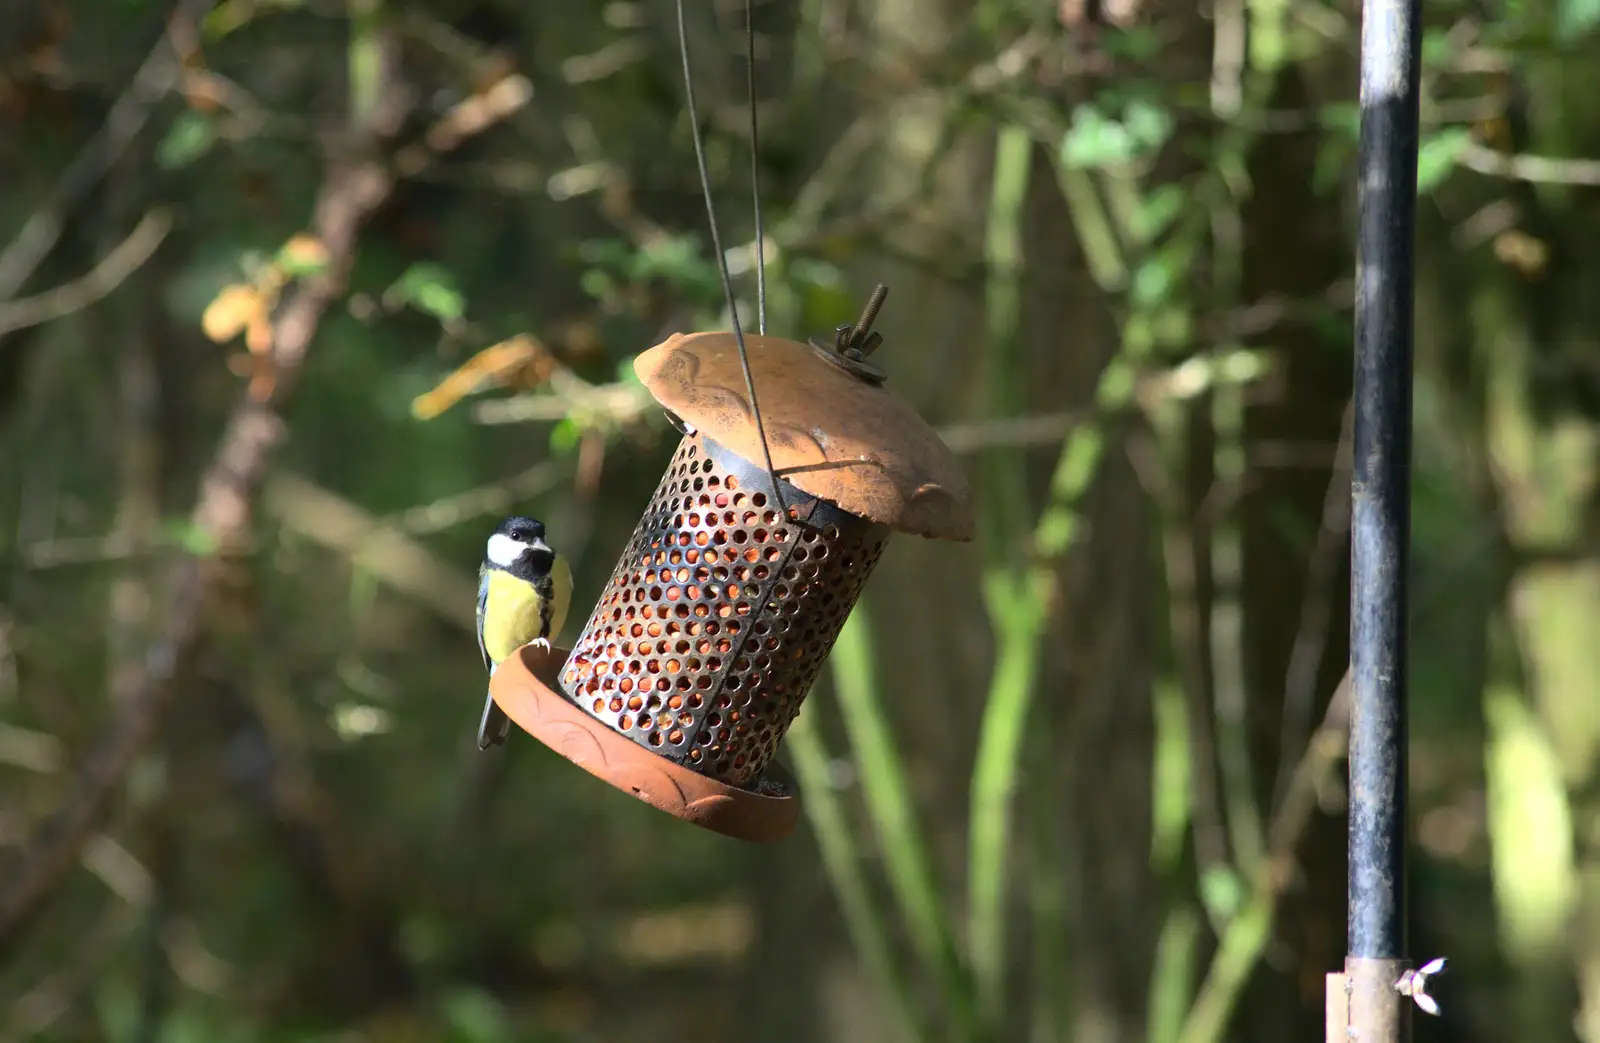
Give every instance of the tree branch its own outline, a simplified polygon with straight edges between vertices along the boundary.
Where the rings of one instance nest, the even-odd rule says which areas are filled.
[[[327,268],[298,285],[277,317],[271,361],[273,380],[265,395],[246,395],[231,416],[201,484],[191,523],[211,556],[188,556],[178,563],[166,587],[172,593],[159,638],[138,667],[114,678],[110,700],[115,719],[79,769],[74,789],[0,876],[0,960],[15,948],[16,939],[78,859],[102,818],[128,769],[153,736],[171,700],[177,676],[198,647],[209,602],[223,572],[220,557],[245,546],[256,500],[271,456],[286,436],[283,414],[323,315],[341,294],[352,263],[360,226],[390,194],[393,179],[372,145],[394,134],[404,112],[399,90],[387,92],[392,103],[380,106],[367,125],[351,128],[350,140],[339,142],[318,195],[311,231],[327,250]]]
[[[141,667],[121,672],[112,682],[113,723],[77,772],[75,789],[0,873],[0,963],[14,949],[17,938],[84,850],[132,763],[154,735],[170,702],[178,675],[200,644],[209,603],[225,572],[225,558],[247,549],[252,519],[271,456],[286,438],[284,415],[323,315],[342,296],[362,225],[390,197],[397,168],[409,175],[424,170],[435,157],[498,122],[525,104],[531,92],[525,77],[512,73],[453,108],[427,130],[423,144],[397,150],[391,165],[381,149],[398,133],[412,100],[398,79],[398,53],[393,28],[373,26],[358,43],[373,61],[363,67],[376,76],[361,104],[353,97],[351,126],[330,145],[326,174],[315,204],[310,233],[326,251],[326,267],[298,283],[274,319],[267,382],[254,381],[231,416],[202,480],[190,524],[208,554],[187,556],[176,565],[165,588],[172,592],[159,639],[149,650]]]
[[[173,218],[167,210],[158,208],[149,212],[128,236],[82,277],[32,296],[0,305],[0,337],[19,329],[42,324],[86,308],[109,294],[152,256],[171,230]]]
[[[1529,154],[1507,155],[1470,141],[1460,152],[1459,163],[1482,174],[1529,182],[1571,185],[1600,186],[1600,160],[1551,157]]]

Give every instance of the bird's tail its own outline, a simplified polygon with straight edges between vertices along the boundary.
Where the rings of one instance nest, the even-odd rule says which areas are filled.
[[[486,700],[480,723],[478,735],[478,746],[481,751],[486,751],[493,746],[503,744],[508,736],[510,722],[507,716],[494,700],[492,694],[486,694]]]

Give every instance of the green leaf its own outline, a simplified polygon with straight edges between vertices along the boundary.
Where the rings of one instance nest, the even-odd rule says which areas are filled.
[[[293,238],[279,249],[275,257],[276,264],[287,274],[295,278],[305,278],[319,274],[326,270],[328,265],[327,251],[317,240],[309,236],[301,235]]]
[[[579,425],[570,417],[566,417],[554,424],[549,435],[551,449],[554,453],[563,455],[571,452],[577,448],[582,435]]]
[[[1070,168],[1090,168],[1124,164],[1152,153],[1165,143],[1174,129],[1174,120],[1169,110],[1145,99],[1133,98],[1124,104],[1121,119],[1113,119],[1093,104],[1080,105],[1074,110],[1072,124],[1060,145],[1061,161]]]
[[[614,279],[606,272],[598,268],[592,268],[583,272],[580,277],[579,284],[584,293],[597,301],[604,301],[616,294],[616,284]]]
[[[140,1007],[137,993],[124,978],[116,977],[106,979],[94,990],[93,1003],[101,1031],[101,1038],[114,1043],[133,1039],[137,1033]]]
[[[1442,28],[1424,30],[1421,54],[1425,68],[1433,69],[1445,66],[1453,57],[1457,47],[1450,33]]]
[[[1204,870],[1199,878],[1201,901],[1215,918],[1223,920],[1231,919],[1241,906],[1244,896],[1243,885],[1236,873],[1225,867],[1219,866]]]
[[[1442,183],[1453,169],[1463,149],[1470,141],[1470,133],[1466,128],[1454,127],[1426,136],[1422,141],[1419,150],[1417,176],[1417,195],[1427,194]]]
[[[386,297],[400,305],[408,304],[442,321],[460,320],[465,315],[465,302],[450,273],[438,264],[422,262],[412,265],[386,292]]]
[[[1359,132],[1360,110],[1356,103],[1343,102],[1325,105],[1319,111],[1319,121],[1322,127],[1331,131],[1342,131],[1352,143],[1358,139]]]
[[[1556,29],[1556,35],[1562,42],[1569,43],[1595,29],[1600,23],[1600,0],[1561,0],[1558,6]]]
[[[1164,43],[1162,35],[1147,27],[1133,27],[1123,30],[1107,29],[1099,43],[1107,55],[1123,58],[1138,62],[1151,62],[1158,58]]]
[[[631,250],[620,239],[612,238],[586,240],[578,246],[577,255],[579,259],[590,265],[620,268],[627,263]]]
[[[194,111],[185,111],[174,122],[156,149],[156,160],[163,169],[178,169],[195,161],[207,153],[216,142],[217,136],[215,125],[208,117]]]
[[[684,290],[713,294],[719,286],[718,272],[714,260],[704,253],[697,237],[690,235],[661,237],[633,256],[630,274],[636,283],[659,277]]]
[[[837,265],[829,262],[803,257],[796,257],[789,263],[789,274],[793,281],[804,286],[838,289],[843,287],[845,281],[842,273]]]
[[[1133,99],[1127,105],[1124,114],[1123,123],[1140,153],[1147,154],[1153,152],[1166,142],[1173,132],[1175,121],[1169,110],[1144,99]]]
[[[1193,320],[1190,308],[1174,304],[1164,304],[1156,309],[1150,317],[1152,331],[1157,344],[1163,347],[1179,347],[1192,341],[1194,337]]]
[[[219,1043],[219,1034],[215,1025],[210,1024],[202,1012],[194,1008],[180,1007],[171,1014],[162,1025],[160,1031],[160,1043]]]
[[[1156,324],[1150,312],[1137,308],[1127,316],[1124,325],[1123,339],[1126,351],[1147,354],[1157,343],[1157,333]]]
[[[197,557],[207,557],[216,553],[218,545],[210,533],[185,519],[169,523],[166,527],[169,538],[186,552]]]
[[[1069,168],[1089,169],[1126,162],[1133,157],[1133,139],[1125,127],[1109,119],[1095,107],[1083,104],[1075,110],[1071,126],[1061,144],[1061,160]]]
[[[1132,301],[1138,306],[1148,308],[1158,304],[1168,296],[1175,282],[1173,268],[1166,258],[1157,255],[1141,263],[1134,274],[1131,290]]]
[[[1188,200],[1188,193],[1181,187],[1173,183],[1157,187],[1143,198],[1133,221],[1133,231],[1141,243],[1153,242],[1168,229],[1182,212]]]
[[[441,1000],[442,1013],[457,1039],[472,1043],[500,1043],[511,1040],[513,1036],[503,1005],[491,995],[481,990],[463,988],[446,993]]]
[[[326,259],[308,260],[288,252],[279,253],[280,268],[288,275],[295,278],[308,278],[322,273],[327,270],[328,265]]]
[[[721,297],[718,272],[711,259],[703,252],[698,239],[691,235],[662,237],[639,249],[619,239],[595,239],[579,244],[577,258],[591,266],[580,278],[585,292],[600,300],[616,288],[618,282],[637,285],[661,278],[690,294],[709,299]]]
[[[1315,195],[1327,195],[1341,187],[1346,169],[1354,153],[1355,147],[1353,142],[1341,135],[1329,135],[1322,138],[1318,149],[1312,177],[1312,189]]]

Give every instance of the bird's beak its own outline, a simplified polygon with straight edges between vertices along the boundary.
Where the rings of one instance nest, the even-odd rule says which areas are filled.
[[[554,554],[553,549],[545,541],[542,537],[537,537],[529,544],[529,548],[539,551]]]

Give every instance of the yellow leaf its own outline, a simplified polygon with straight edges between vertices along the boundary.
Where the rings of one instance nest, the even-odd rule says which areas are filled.
[[[181,83],[181,91],[190,108],[198,112],[214,112],[222,105],[223,92],[215,76],[202,69],[189,69],[184,72]]]
[[[412,405],[413,417],[424,420],[434,418],[469,394],[486,379],[505,379],[531,363],[548,356],[543,345],[528,334],[521,334],[484,349],[450,374],[432,390],[416,398]]]
[[[269,399],[275,387],[275,376],[270,368],[262,368],[253,374],[247,388],[247,394],[254,401],[263,402]]]
[[[1517,229],[1512,229],[1502,233],[1493,240],[1492,249],[1497,259],[1526,276],[1537,276],[1543,272],[1548,262],[1549,248],[1545,242]]]
[[[321,270],[328,263],[329,253],[325,245],[315,236],[305,233],[300,233],[289,239],[279,251],[279,262],[293,274],[300,275],[313,273]]]
[[[250,352],[257,355],[265,354],[271,350],[273,337],[273,330],[265,309],[261,309],[251,320],[246,330],[246,345]]]
[[[233,284],[223,288],[207,307],[202,317],[202,328],[206,336],[214,342],[220,344],[231,340],[246,328],[257,316],[265,311],[264,303],[257,289],[243,284]]]

